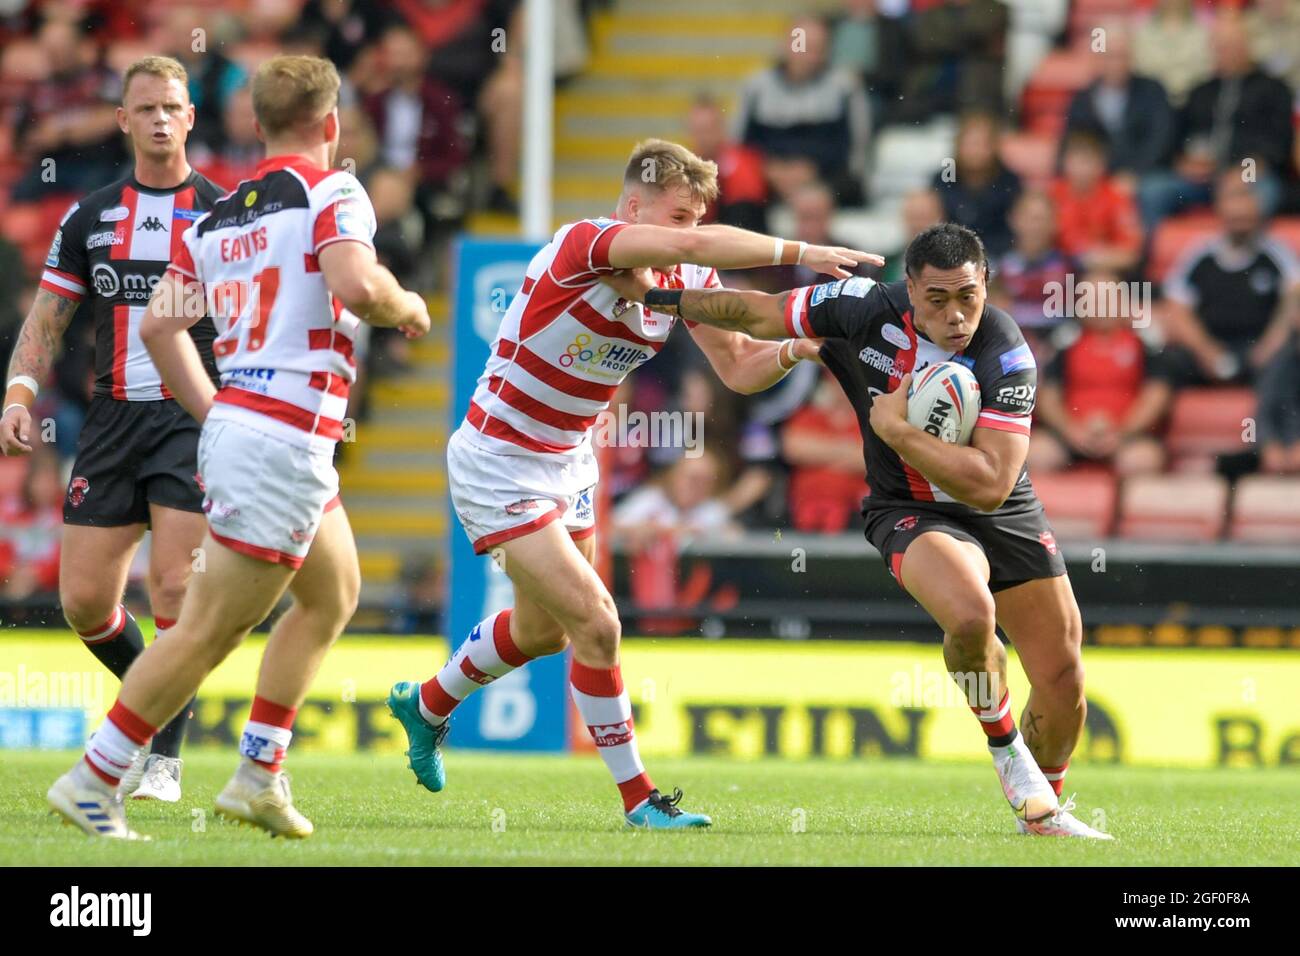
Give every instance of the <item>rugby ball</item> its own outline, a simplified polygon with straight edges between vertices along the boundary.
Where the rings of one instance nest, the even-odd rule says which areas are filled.
[[[968,445],[981,407],[980,387],[972,371],[962,364],[949,361],[929,366],[913,377],[908,394],[908,422],[945,442],[961,445]]]

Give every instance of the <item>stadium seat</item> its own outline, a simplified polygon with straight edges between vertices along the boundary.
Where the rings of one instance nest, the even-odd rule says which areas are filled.
[[[1226,480],[1217,475],[1153,475],[1129,478],[1124,483],[1120,498],[1120,516],[1118,536],[1125,539],[1189,542],[1217,540],[1224,526],[1228,500],[1228,486]]]
[[[1063,129],[1070,101],[1075,93],[1091,81],[1094,68],[1094,56],[1085,50],[1053,51],[1041,61],[1023,92],[1021,105],[1022,127],[1029,132],[1057,137]]]
[[[1232,540],[1248,542],[1293,544],[1300,540],[1300,478],[1263,475],[1251,475],[1243,478],[1236,485],[1229,536]]]
[[[1152,241],[1147,271],[1148,278],[1155,283],[1163,283],[1172,267],[1188,248],[1215,234],[1219,228],[1217,218],[1211,212],[1193,212],[1165,219],[1157,227]]]
[[[1242,421],[1254,415],[1256,404],[1255,394],[1250,388],[1188,388],[1180,391],[1175,397],[1165,444],[1172,458],[1204,457],[1242,452],[1247,446],[1242,434],[1247,426]]]
[[[1004,164],[1019,176],[1031,187],[1042,187],[1051,179],[1055,170],[1057,142],[1053,136],[1029,133],[1007,133],[1001,140],[1001,157]]]
[[[1088,540],[1107,537],[1113,527],[1117,494],[1117,481],[1109,471],[1090,469],[1034,475],[1032,479],[1033,487],[1044,506],[1050,522],[1058,537],[1062,539]]]
[[[1269,232],[1290,248],[1295,255],[1300,256],[1300,216],[1286,216],[1274,219],[1270,224]]]

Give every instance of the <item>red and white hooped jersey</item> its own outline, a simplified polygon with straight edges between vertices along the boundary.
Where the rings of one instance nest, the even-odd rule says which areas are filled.
[[[319,169],[298,156],[277,156],[262,162],[253,180],[244,181],[185,233],[182,246],[170,266],[181,275],[201,281],[218,336],[212,346],[221,380],[211,416],[247,420],[298,445],[332,444],[341,437],[350,384],[355,380],[354,341],[360,320],[329,294],[316,256],[330,243],[353,240],[372,246],[376,220],[367,194],[354,176],[344,171]]]
[[[503,319],[460,432],[477,447],[499,454],[577,455],[589,442],[592,426],[628,374],[655,355],[663,346],[677,318],[623,300],[599,278],[614,271],[607,258],[611,241],[629,223],[599,218],[565,225],[530,261],[523,283]],[[670,275],[659,275],[662,286],[674,288],[706,288],[721,285],[714,268],[681,264]]]

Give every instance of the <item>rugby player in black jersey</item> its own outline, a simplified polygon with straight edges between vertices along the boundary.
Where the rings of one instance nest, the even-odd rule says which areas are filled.
[[[657,289],[645,274],[629,271],[605,280],[624,296],[660,312],[763,339],[810,338],[823,340],[820,358],[835,375],[858,413],[871,492],[863,507],[867,537],[881,553],[894,577],[943,628],[946,668],[964,690],[985,734],[1004,792],[1024,833],[1110,839],[1072,816],[1073,802],[1059,803],[1063,777],[1085,720],[1080,615],[1057,543],[1025,470],[1036,384],[1035,360],[1011,316],[987,303],[988,263],[981,239],[970,229],[946,222],[922,231],[907,247],[904,281],[882,284],[859,277],[770,295],[755,291]],[[971,369],[980,385],[982,408],[968,446],[946,443],[907,422],[907,391],[912,375],[940,361],[956,361]],[[1006,652],[995,634],[999,624],[1015,647],[1032,689],[1017,728],[1006,685]]]
[[[127,68],[117,122],[134,146],[133,173],[88,195],[68,209],[52,242],[39,288],[12,354],[0,427],[0,449],[5,455],[30,454],[33,440],[30,409],[61,346],[63,336],[77,308],[91,309],[95,333],[95,385],[65,499],[59,594],[65,618],[99,660],[120,679],[144,647],[140,629],[122,602],[130,565],[146,528],[152,529],[148,585],[158,637],[178,616],[189,575],[207,528],[196,473],[198,423],[171,397],[139,337],[139,327],[152,291],[181,242],[181,234],[226,191],[190,168],[184,145],[196,119],[183,66],[171,57],[147,56]],[[180,799],[180,748],[190,710],[188,706],[153,740],[153,745],[122,778],[120,795],[174,802]],[[191,331],[209,373],[215,380],[212,321],[204,316]]]

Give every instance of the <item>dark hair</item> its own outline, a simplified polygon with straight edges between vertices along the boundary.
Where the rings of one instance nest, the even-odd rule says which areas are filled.
[[[1110,149],[1108,139],[1102,132],[1091,127],[1081,127],[1071,131],[1066,135],[1062,152],[1077,150],[1086,150],[1104,158],[1108,156]]]
[[[942,270],[956,269],[968,262],[973,262],[981,273],[988,274],[988,261],[984,246],[980,238],[973,230],[952,222],[944,222],[932,226],[919,233],[908,245],[905,255],[905,272],[914,280],[927,265]]]

